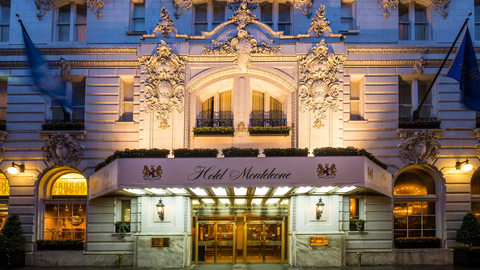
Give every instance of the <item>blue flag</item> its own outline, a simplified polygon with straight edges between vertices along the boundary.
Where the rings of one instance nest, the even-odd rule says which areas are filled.
[[[469,33],[468,26],[467,27],[465,33],[454,60],[446,75],[458,81],[460,85],[461,97],[461,101],[468,109],[476,111],[480,111],[480,77],[479,70],[472,41]]]
[[[26,53],[34,82],[35,85],[39,91],[51,97],[53,101],[66,108],[70,108],[71,106],[66,97],[66,92],[64,87],[62,83],[54,77],[49,66],[40,52],[35,46],[31,40],[22,24],[23,39],[24,39]]]

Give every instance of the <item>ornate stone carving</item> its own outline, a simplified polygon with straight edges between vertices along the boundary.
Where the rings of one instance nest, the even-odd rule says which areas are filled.
[[[240,31],[240,30],[244,30],[247,25],[258,19],[255,14],[252,13],[250,9],[248,9],[248,5],[246,1],[242,2],[241,1],[239,8],[235,11],[233,15],[230,19],[236,26],[237,24],[237,30]]]
[[[64,76],[69,76],[70,74],[71,69],[71,65],[67,60],[62,57],[61,57],[58,64],[59,65],[59,69],[63,77]]]
[[[318,45],[312,48],[312,53],[305,56],[300,59],[300,86],[299,90],[300,94],[299,99],[301,103],[301,111],[307,110],[313,112],[315,121],[314,128],[320,128],[324,126],[323,121],[326,117],[327,110],[338,111],[337,105],[339,82],[338,78],[339,66],[346,58],[344,55],[336,55],[332,53],[328,53],[328,49],[323,38]]]
[[[175,18],[178,19],[180,15],[184,13],[184,12],[192,7],[193,3],[193,1],[191,0],[173,0],[174,6],[174,7],[176,10],[174,14]]]
[[[435,10],[437,10],[439,14],[443,16],[443,19],[446,19],[449,13],[444,10],[449,7],[450,0],[433,0],[433,6]]]
[[[426,64],[426,60],[424,55],[420,56],[417,61],[416,60],[413,67],[414,69],[414,74],[419,75],[419,74],[423,74],[424,69]]]
[[[167,11],[165,7],[162,7],[161,12],[161,18],[157,24],[156,28],[154,29],[153,34],[160,32],[165,38],[169,38],[171,32],[175,31],[174,23],[172,19],[169,15],[168,9]]]
[[[385,10],[383,14],[384,18],[387,19],[389,18],[390,13],[398,7],[399,1],[400,0],[383,0],[382,3],[382,8],[386,9]]]
[[[38,11],[39,9],[39,13],[37,13],[37,19],[41,21],[44,15],[53,7],[53,3],[49,0],[35,0],[35,5],[37,9]]]
[[[427,164],[429,159],[433,162],[436,158],[438,153],[441,146],[430,132],[426,131],[418,131],[414,133],[413,132],[412,136],[406,139],[398,146],[399,150],[400,157],[406,160],[410,164]]]
[[[171,113],[176,110],[180,113],[183,109],[185,70],[185,61],[182,57],[172,54],[172,49],[162,40],[157,49],[156,55],[152,55],[141,59],[145,66],[145,92],[146,112],[156,111],[156,117],[160,122],[159,127],[163,129],[168,128],[168,119]]]
[[[246,129],[244,121],[241,121],[237,126],[236,131],[245,131]]]
[[[86,3],[88,7],[93,13],[95,15],[96,15],[98,20],[100,20],[103,15],[100,11],[100,9],[102,9],[104,5],[104,1],[102,0],[86,0]]]
[[[308,9],[312,7],[312,0],[294,0],[294,7],[300,11],[303,14],[307,16],[307,18],[310,18],[312,12]]]
[[[258,7],[259,3],[259,0],[228,0],[227,2],[228,7],[234,11],[235,12],[239,8],[241,4],[245,2],[247,4],[247,8],[250,10],[254,10]]]
[[[57,132],[52,134],[49,139],[45,141],[45,145],[41,148],[43,152],[45,158],[47,162],[53,163],[53,165],[67,165],[71,162],[79,160],[83,155],[83,147],[78,140],[73,139],[69,134]]]
[[[316,35],[316,37],[321,37],[325,31],[331,34],[332,34],[332,30],[329,26],[330,23],[325,16],[325,5],[321,4],[321,7],[316,11],[316,15],[312,18],[311,25],[310,29],[314,31]]]

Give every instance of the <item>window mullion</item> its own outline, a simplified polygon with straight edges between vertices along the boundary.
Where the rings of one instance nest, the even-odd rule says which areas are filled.
[[[279,4],[277,0],[274,0],[272,7],[272,13],[273,29],[274,31],[278,31],[279,12]]]
[[[69,41],[74,41],[75,36],[75,30],[74,32],[75,27],[76,11],[76,4],[72,3],[70,6],[70,30]]]

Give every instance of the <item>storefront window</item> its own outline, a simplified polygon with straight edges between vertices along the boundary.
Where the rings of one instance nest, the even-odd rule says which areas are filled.
[[[45,226],[44,239],[49,240],[58,240],[74,239],[85,240],[86,222],[85,223],[86,213],[86,204],[65,203],[67,204],[45,204]]]
[[[357,198],[350,198],[350,220],[359,219],[359,199]]]

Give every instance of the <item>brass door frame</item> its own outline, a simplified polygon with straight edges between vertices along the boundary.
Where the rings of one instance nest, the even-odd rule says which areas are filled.
[[[261,224],[262,226],[262,231],[260,235],[261,239],[260,240],[262,247],[262,263],[266,263],[265,256],[265,251],[267,243],[266,242],[266,224],[281,224],[281,261],[280,263],[284,264],[285,262],[285,218],[283,218],[282,221],[245,221],[244,226],[244,240],[243,259],[243,263],[246,264],[247,262],[247,231],[248,225],[253,224]]]
[[[214,224],[215,228],[214,230],[215,232],[215,238],[213,242],[214,250],[214,264],[217,264],[217,249],[220,243],[225,242],[229,242],[227,241],[220,241],[216,238],[218,237],[218,225],[221,224],[232,224],[233,226],[233,241],[232,248],[233,252],[232,257],[232,262],[218,262],[219,263],[236,263],[236,250],[237,252],[236,243],[236,221],[198,221],[198,218],[196,222],[195,235],[196,240],[195,243],[195,263],[197,264],[199,263],[198,258],[199,238],[199,224]],[[200,263],[211,264],[211,262],[200,262]]]

